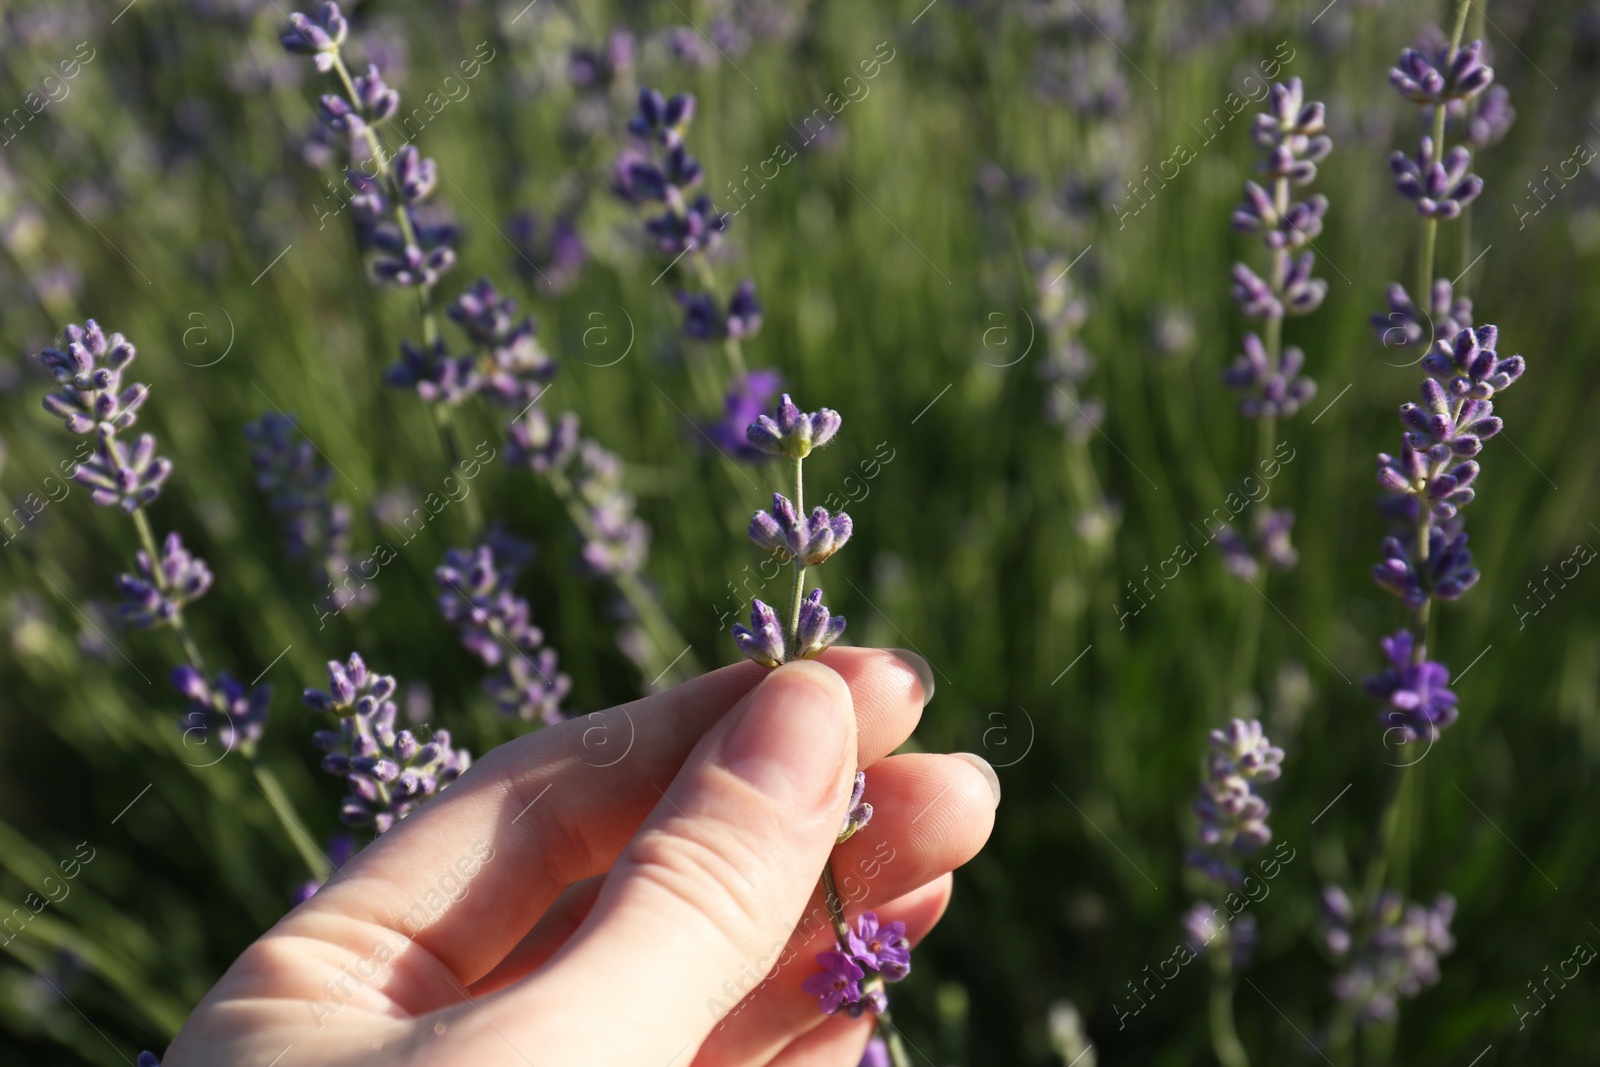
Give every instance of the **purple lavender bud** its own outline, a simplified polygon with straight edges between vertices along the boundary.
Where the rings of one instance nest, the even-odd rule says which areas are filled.
[[[146,1050],[140,1052],[136,1062],[135,1067],[161,1067],[159,1056],[153,1052]]]
[[[1432,137],[1424,136],[1415,159],[1397,151],[1391,158],[1391,168],[1396,176],[1396,188],[1402,195],[1416,203],[1419,214],[1427,217],[1447,219],[1458,217],[1463,206],[1477,197],[1483,187],[1482,179],[1467,172],[1471,162],[1470,153],[1463,145],[1449,149],[1442,162],[1432,162]]]
[[[1476,329],[1462,329],[1449,336],[1448,340],[1443,337],[1422,361],[1422,367],[1432,378],[1444,384],[1452,397],[1487,400],[1520,378],[1525,369],[1525,360],[1519,355],[1504,359],[1499,358],[1495,349],[1497,330],[1493,325]]]
[[[848,541],[854,526],[846,513],[831,515],[826,508],[818,507],[805,519],[797,515],[791,502],[783,494],[774,493],[772,512],[758,511],[753,517],[748,531],[753,542],[784,560],[798,559],[806,566],[816,565],[825,561]]]
[[[178,723],[187,746],[204,744],[215,738],[224,754],[242,746],[248,751],[258,742],[264,731],[271,694],[270,686],[250,687],[238,681],[227,671],[220,672],[214,684],[192,667],[185,665],[175,669],[171,676],[172,685],[190,704],[188,712]]]
[[[734,459],[752,463],[766,460],[768,453],[750,443],[746,431],[748,426],[761,415],[781,388],[783,379],[776,370],[762,369],[734,377],[730,382],[724,400],[725,413],[722,420],[704,427],[704,431],[718,450]]]
[[[836,844],[846,841],[870,822],[873,814],[873,806],[863,800],[866,782],[865,772],[857,771],[844,822],[836,839]]]
[[[785,644],[783,631],[775,611],[758,598],[752,602],[749,627],[736,623],[732,629],[733,637],[741,651],[746,657],[766,667],[775,667],[785,662]]]
[[[148,554],[141,550],[135,556],[137,574],[119,574],[116,586],[125,599],[118,607],[125,624],[146,628],[168,623],[177,618],[183,606],[203,595],[211,586],[213,577],[204,560],[194,556],[185,549],[178,534],[172,531],[163,542],[160,559],[153,563]]]
[[[527,721],[537,721],[550,726],[567,718],[561,706],[571,689],[571,679],[559,671],[559,660],[554,648],[522,648],[519,655],[507,658],[505,668],[485,681],[485,687],[503,714]]]
[[[1255,784],[1276,780],[1281,773],[1282,750],[1271,745],[1258,722],[1234,719],[1226,729],[1211,732],[1208,772],[1193,808],[1198,821],[1198,837],[1202,847],[1189,857],[1187,862],[1222,884],[1237,884],[1241,874],[1233,859],[1266,845],[1273,837],[1266,821],[1271,809],[1255,791]]]
[[[1476,108],[1466,119],[1466,135],[1473,145],[1480,148],[1496,144],[1505,137],[1515,120],[1516,112],[1509,102],[1509,91],[1503,86],[1495,85],[1479,98]],[[1462,106],[1457,102],[1452,102],[1451,106]]]
[[[1384,560],[1372,569],[1374,581],[1383,588],[1400,596],[1409,608],[1418,609],[1431,597],[1448,600],[1456,599],[1477,582],[1480,573],[1472,565],[1472,555],[1467,546],[1467,535],[1461,532],[1450,538],[1440,527],[1430,527],[1428,560],[1419,566],[1410,546],[1396,537],[1387,537],[1383,544]]]
[[[433,160],[422,157],[415,146],[408,144],[397,153],[394,161],[396,182],[406,203],[414,205],[422,202],[430,196],[437,184],[437,169]]]
[[[132,449],[115,436],[110,424],[102,424],[99,431],[99,442],[93,457],[75,468],[73,478],[91,489],[91,498],[97,505],[118,507],[126,514],[131,514],[158,497],[162,486],[172,470],[172,461],[155,455],[155,438],[149,434],[141,434]]]
[[[1235,263],[1232,270],[1234,282],[1232,289],[1233,297],[1246,317],[1254,319],[1268,319],[1281,318],[1285,310],[1269,285],[1243,263]]]
[[[759,415],[747,430],[747,440],[753,446],[769,454],[787,456],[793,459],[803,459],[815,449],[823,447],[833,439],[843,422],[838,413],[825,407],[811,413],[802,413],[794,403],[789,394],[784,393],[774,416]]]
[[[375,124],[385,121],[397,112],[400,102],[399,93],[385,83],[377,66],[369,64],[366,72],[353,78],[357,101],[368,123]]]
[[[1312,278],[1311,273],[1314,263],[1314,253],[1308,251],[1292,261],[1283,286],[1283,302],[1288,313],[1294,315],[1308,314],[1319,307],[1327,291],[1327,284],[1325,280]]]
[[[817,657],[843,634],[847,621],[841,616],[831,615],[828,608],[821,604],[821,589],[815,589],[801,604],[797,642],[796,658],[809,659]]]
[[[1316,385],[1310,378],[1298,376],[1305,360],[1301,350],[1294,347],[1285,348],[1273,366],[1259,337],[1254,332],[1246,334],[1243,340],[1243,353],[1223,376],[1224,383],[1241,394],[1240,413],[1247,418],[1292,416],[1315,395]]]
[[[1476,40],[1460,48],[1452,55],[1448,44],[1435,29],[1431,41],[1423,42],[1421,47],[1403,50],[1396,65],[1389,73],[1390,82],[1402,96],[1415,103],[1437,105],[1446,100],[1469,98],[1483,91],[1493,81],[1493,70],[1480,61],[1484,42]]]
[[[309,16],[297,11],[288,16],[290,28],[279,37],[283,46],[290,53],[312,55],[317,70],[324,72],[332,70],[335,58],[348,33],[348,26],[337,3],[329,1],[317,6]]]
[[[751,279],[744,279],[739,283],[730,299],[726,319],[726,330],[729,337],[742,340],[754,337],[758,333],[762,321],[763,309],[756,295],[755,282]]]
[[[43,404],[46,410],[63,419],[69,432],[86,435],[104,423],[116,431],[128,429],[136,422],[136,413],[148,397],[148,386],[138,383],[123,387],[122,372],[136,357],[136,348],[117,332],[108,338],[92,318],[83,326],[69,325],[64,332],[67,339],[66,352],[47,347],[39,357],[60,388],[44,397]]]
[[[1411,403],[1400,405],[1399,416],[1407,431],[1404,435],[1406,446],[1425,452],[1434,463],[1442,463],[1452,456],[1468,459],[1481,451],[1483,439],[1493,436],[1501,430],[1501,420],[1493,415],[1493,402],[1488,400],[1466,399],[1454,405],[1438,382],[1431,378],[1423,381],[1421,387],[1422,405]]]
[[[857,1067],[892,1067],[892,1059],[886,1042],[881,1037],[874,1037],[869,1040]],[[138,1067],[146,1067],[143,1063]]]
[[[580,426],[578,416],[571,412],[563,413],[553,422],[540,406],[534,404],[510,425],[507,461],[515,465],[526,465],[539,474],[563,470],[577,453]]]
[[[319,114],[324,125],[333,130],[351,136],[360,134],[367,124],[359,111],[339,94],[323,94],[319,100]]]
[[[1441,663],[1427,660],[1425,650],[1419,648],[1413,657],[1414,639],[1408,631],[1402,630],[1382,640],[1381,645],[1391,665],[1379,674],[1365,679],[1365,688],[1370,696],[1388,705],[1378,718],[1387,731],[1397,731],[1408,744],[1426,736],[1431,742],[1439,732],[1454,724],[1458,717],[1456,695],[1448,688],[1449,670]]]
[[[1472,302],[1466,297],[1455,298],[1450,280],[1440,278],[1435,281],[1431,294],[1431,301],[1427,313],[1420,312],[1403,286],[1392,282],[1385,293],[1390,310],[1387,314],[1373,314],[1371,321],[1380,343],[1389,348],[1404,348],[1426,343],[1431,344],[1435,339],[1452,338],[1462,329],[1470,328],[1472,323]]]
[[[646,222],[646,229],[656,240],[658,248],[664,253],[674,257],[690,251],[706,251],[715,249],[720,242],[720,236],[731,224],[732,214],[716,210],[708,195],[702,194],[691,203],[685,205],[681,214],[670,211]]]
[[[1225,523],[1212,538],[1224,556],[1224,565],[1230,572],[1247,581],[1253,581],[1265,566],[1278,571],[1292,570],[1298,561],[1298,554],[1290,542],[1290,534],[1295,518],[1292,509],[1257,508],[1252,521],[1253,531],[1248,539]]]

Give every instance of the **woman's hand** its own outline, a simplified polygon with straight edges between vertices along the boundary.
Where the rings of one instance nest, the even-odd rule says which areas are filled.
[[[688,1065],[827,1064],[854,1067],[869,1035],[870,1019],[825,1018],[800,986],[833,938],[816,884],[829,854],[849,916],[868,909],[905,922],[913,943],[927,933],[949,902],[952,869],[975,855],[991,829],[999,788],[994,772],[976,756],[888,755],[910,735],[932,690],[932,674],[920,656],[843,647],[769,672],[748,663],[720,670],[667,692],[530,734],[495,749],[434,800],[369,846],[244,952],[192,1014],[164,1060],[167,1067],[307,1067],[360,1064],[465,1064],[474,1067],[684,1067]],[[867,769],[872,823],[834,850],[856,769]]]

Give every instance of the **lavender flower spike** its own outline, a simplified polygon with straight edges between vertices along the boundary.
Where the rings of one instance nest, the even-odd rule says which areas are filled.
[[[60,388],[43,399],[47,411],[64,419],[67,429],[74,434],[88,434],[103,422],[117,431],[128,429],[135,423],[137,412],[148,396],[148,386],[138,383],[123,388],[122,372],[136,357],[136,348],[117,332],[108,338],[94,319],[88,319],[83,327],[73,324],[66,327],[66,352],[53,348],[45,349],[39,356]]]
[[[214,684],[193,667],[186,664],[173,670],[170,678],[174,688],[190,702],[189,712],[179,723],[186,743],[203,744],[214,735],[225,754],[240,746],[248,752],[260,739],[264,731],[271,694],[270,686],[252,687],[238,681],[226,670],[219,673]],[[201,735],[191,742],[191,735]]]
[[[1462,208],[1480,194],[1484,184],[1481,178],[1467,172],[1471,162],[1470,150],[1458,145],[1446,153],[1442,162],[1432,162],[1433,142],[1431,137],[1423,136],[1415,159],[1396,151],[1391,158],[1391,168],[1396,176],[1396,187],[1400,194],[1416,203],[1418,213],[1426,217],[1448,219],[1457,218]]]
[[[762,414],[746,429],[749,443],[764,452],[775,455],[785,455],[794,459],[804,459],[813,449],[822,447],[830,442],[839,430],[842,420],[837,412],[824,407],[813,413],[801,413],[788,393],[782,396],[775,418]]]
[[[761,600],[755,599],[752,604],[749,628],[740,623],[733,626],[732,633],[735,641],[746,657],[766,667],[777,667],[786,661],[784,630],[775,611]]]

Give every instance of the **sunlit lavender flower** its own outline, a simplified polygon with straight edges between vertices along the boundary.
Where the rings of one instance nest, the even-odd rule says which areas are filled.
[[[448,730],[436,730],[427,744],[419,741],[410,730],[396,730],[395,678],[370,672],[358,652],[352,654],[347,664],[329,662],[330,691],[305,690],[304,702],[312,709],[338,716],[339,731],[319,730],[312,740],[324,752],[323,769],[346,777],[351,791],[341,806],[340,819],[350,826],[372,826],[380,834],[464,772],[471,763],[469,752],[453,748]]]
[[[213,576],[205,561],[191,554],[183,545],[179,533],[171,532],[164,541],[159,559],[152,561],[147,551],[141,550],[135,555],[136,573],[118,575],[117,586],[124,599],[118,609],[126,624],[147,628],[171,622],[179,615],[183,606],[203,595],[211,587]]]
[[[1424,311],[1418,309],[1404,287],[1398,283],[1391,283],[1385,292],[1390,312],[1374,314],[1371,321],[1380,343],[1388,348],[1405,348],[1420,344],[1432,345],[1436,339],[1448,339],[1472,325],[1472,301],[1464,296],[1456,297],[1449,279],[1435,280],[1428,309]]]
[[[747,440],[753,446],[771,455],[785,455],[793,459],[803,459],[815,449],[823,447],[831,441],[838,431],[842,420],[838,413],[828,408],[821,408],[811,413],[801,412],[788,393],[784,393],[774,416],[759,415],[747,430]]]
[[[786,661],[785,639],[782,626],[774,609],[758,598],[753,600],[748,628],[742,624],[735,624],[732,628],[732,635],[740,650],[746,657],[765,667],[777,667]]]
[[[1454,950],[1450,927],[1455,911],[1455,901],[1449,894],[1438,895],[1432,907],[1406,902],[1399,892],[1387,891],[1379,895],[1366,919],[1372,928],[1370,935],[1357,949],[1354,933],[1359,923],[1355,908],[1340,886],[1327,886],[1322,895],[1322,921],[1324,942],[1331,954],[1349,965],[1332,979],[1332,991],[1340,999],[1351,1003],[1359,1023],[1392,1022],[1397,1012],[1399,998],[1411,998],[1439,981],[1438,959]]]
[[[1458,717],[1456,694],[1448,688],[1450,672],[1442,663],[1426,660],[1426,650],[1415,646],[1412,634],[1402,629],[1380,642],[1391,665],[1378,675],[1367,678],[1364,684],[1369,695],[1388,705],[1379,715],[1380,723],[1389,729],[1398,730],[1406,743],[1426,737],[1431,742],[1443,730],[1454,724]]]
[[[782,494],[774,493],[772,512],[756,511],[748,530],[752,541],[776,555],[782,561],[797,559],[808,567],[822,563],[847,543],[853,530],[852,520],[843,511],[834,517],[823,507],[814,508],[808,518],[802,518],[796,514],[793,504]]]
[[[863,912],[848,935],[843,951],[830,950],[815,957],[822,970],[802,983],[802,990],[819,998],[819,1006],[824,1014],[833,1014],[842,1008],[852,1017],[867,1013],[879,1014],[887,1010],[888,1004],[884,984],[900,981],[909,974],[911,965],[910,947],[904,922],[880,923],[875,912]]]
[[[148,397],[148,386],[138,382],[123,387],[121,374],[136,357],[136,348],[117,332],[108,337],[94,319],[88,319],[82,327],[73,324],[66,327],[66,352],[47,347],[39,357],[50,371],[59,388],[45,397],[43,403],[46,410],[64,419],[68,432],[82,435],[90,433],[103,423],[120,432],[135,424],[137,412]]]
[[[215,737],[223,754],[242,746],[247,755],[263,735],[271,694],[270,686],[252,687],[238,681],[226,670],[219,673],[213,683],[193,666],[186,664],[174,669],[170,677],[174,688],[189,701],[189,711],[179,723],[186,743],[203,744]]]
[[[1464,206],[1476,198],[1483,189],[1483,180],[1476,175],[1468,173],[1471,157],[1469,150],[1459,145],[1449,150],[1441,161],[1433,162],[1433,139],[1425,135],[1420,140],[1418,152],[1414,158],[1397,151],[1391,157],[1391,168],[1396,176],[1396,188],[1402,195],[1416,203],[1418,213],[1426,217],[1448,219],[1457,217]]]
[[[1225,385],[1241,394],[1240,413],[1245,418],[1267,417],[1272,418],[1292,416],[1315,395],[1316,385],[1313,380],[1300,374],[1304,364],[1304,355],[1299,348],[1291,346],[1285,348],[1274,363],[1259,336],[1253,332],[1246,332],[1243,341],[1244,352],[1224,375]]]

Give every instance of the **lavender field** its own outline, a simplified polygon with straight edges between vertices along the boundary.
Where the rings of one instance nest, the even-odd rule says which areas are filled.
[[[1600,846],[1590,819],[1600,761],[1600,369],[1600,3],[1517,0],[908,0],[541,0],[6,0],[0,28],[0,1063],[122,1065],[397,1063],[695,1065],[1502,1065],[1594,1062]],[[724,770],[763,697],[833,685],[844,716],[787,717],[788,749],[857,752],[755,843],[701,833],[705,760]],[[629,887],[696,851],[695,871],[733,871],[726,898],[680,887],[634,914]],[[291,935],[327,941],[295,981],[274,970]],[[379,954],[333,921],[377,923]]]

